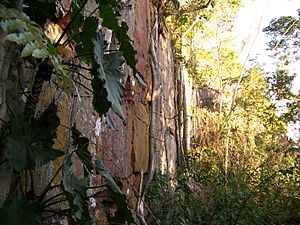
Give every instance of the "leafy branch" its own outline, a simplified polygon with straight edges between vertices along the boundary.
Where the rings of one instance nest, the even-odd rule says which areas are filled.
[[[0,16],[1,20],[0,25],[3,30],[8,33],[3,39],[3,41],[9,41],[14,42],[19,45],[23,45],[24,47],[21,53],[21,57],[33,56],[34,58],[47,60],[49,59],[54,69],[59,76],[65,86],[70,78],[66,75],[60,62],[55,48],[51,43],[49,39],[35,22],[29,19],[26,15],[15,9],[11,8],[7,8],[0,4]]]

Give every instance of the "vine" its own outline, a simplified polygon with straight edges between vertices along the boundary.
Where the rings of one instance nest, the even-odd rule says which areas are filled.
[[[90,140],[82,136],[80,132],[74,128],[70,128],[75,150],[69,153],[53,148],[54,140],[56,136],[56,130],[60,123],[57,113],[57,109],[53,101],[38,119],[34,117],[35,110],[42,87],[43,82],[51,80],[52,75],[56,75],[56,79],[64,91],[70,96],[70,82],[80,98],[77,85],[85,86],[69,76],[66,72],[72,71],[82,75],[75,70],[80,69],[88,71],[92,77],[91,82],[93,90],[93,107],[100,117],[106,117],[109,128],[117,128],[109,111],[110,107],[125,123],[125,116],[122,111],[121,107],[123,96],[123,78],[122,67],[125,62],[131,67],[135,76],[140,80],[136,67],[135,51],[132,42],[127,34],[128,27],[125,22],[119,23],[120,10],[117,1],[96,1],[98,7],[94,10],[99,12],[102,22],[91,14],[86,16],[83,10],[88,1],[74,0],[72,4],[72,19],[54,43],[45,35],[41,27],[24,13],[16,9],[0,5],[0,26],[7,34],[3,40],[13,42],[20,46],[22,50],[20,56],[24,60],[34,60],[37,70],[32,88],[27,101],[24,114],[19,116],[5,123],[5,127],[1,131],[1,137],[0,145],[3,150],[3,158],[1,155],[1,166],[7,166],[13,173],[14,181],[7,197],[0,211],[0,224],[21,224],[30,225],[41,224],[45,218],[61,215],[65,216],[72,222],[79,224],[94,224],[90,214],[88,202],[95,195],[89,196],[86,190],[93,189],[100,189],[105,186],[97,187],[89,186],[90,177],[95,173],[102,176],[106,183],[105,187],[110,190],[112,198],[117,207],[117,211],[113,216],[107,211],[107,217],[111,223],[135,223],[125,196],[110,173],[105,167],[100,158],[94,159],[88,149]],[[46,164],[53,163],[58,157],[63,157],[63,161],[56,172],[45,187],[41,194],[36,193],[32,176],[33,171]],[[98,30],[100,24],[110,29],[114,32],[120,47],[115,51],[105,51],[106,44],[103,38],[102,32]],[[61,59],[59,48],[75,43],[75,54],[85,65],[71,64]],[[71,166],[74,159],[79,159],[84,169],[84,178],[79,178],[72,174]],[[28,191],[23,191],[22,180],[22,174],[30,174],[30,187]],[[70,69],[65,69],[64,64],[69,65]],[[31,10],[41,10],[34,6]],[[42,1],[46,4],[54,1]],[[53,182],[59,178],[59,182]],[[65,206],[61,209],[61,203]]]

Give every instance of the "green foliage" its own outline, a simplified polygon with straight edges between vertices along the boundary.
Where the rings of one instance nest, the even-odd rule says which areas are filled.
[[[82,17],[82,20],[83,26],[81,31],[78,36],[79,40],[76,40],[76,36],[74,37],[76,41],[77,45],[76,46],[76,51],[78,55],[83,55],[82,59],[86,59],[87,63],[91,63],[91,54],[93,53],[94,49],[94,45],[92,40],[96,37],[97,33],[96,31],[98,26],[98,20],[94,17],[87,17],[84,21]],[[81,17],[79,16],[80,17],[76,20],[80,20]],[[77,30],[80,27],[76,27]]]
[[[92,80],[92,85],[94,92],[93,105],[94,109],[98,112],[99,115],[104,115],[108,112],[111,107],[111,103],[108,99],[108,95],[106,90],[104,87],[104,81],[98,76],[98,72],[97,70],[98,66],[97,65],[92,69],[95,71],[91,72],[95,75]]]
[[[123,65],[124,61],[120,52],[111,53],[107,54],[104,54],[104,44],[102,35],[100,33],[93,41],[95,47],[94,51],[96,58],[97,66],[97,70],[98,74],[93,77],[98,76],[104,84],[104,88],[106,89],[107,95],[107,99],[111,104],[113,111],[125,122],[125,117],[122,111],[121,105],[121,101],[123,97],[123,91],[124,87],[122,82],[123,74],[121,70]],[[102,101],[96,98],[94,98],[93,104],[96,110],[102,107],[97,103]],[[96,86],[97,78],[93,82]],[[97,112],[100,114],[102,111]],[[95,97],[98,97],[96,94]]]
[[[27,198],[18,194],[11,193],[6,199],[4,204],[0,210],[0,224],[11,225],[15,225],[19,224],[26,225],[40,225],[42,222],[42,206],[36,201],[27,199]]]
[[[125,203],[127,202],[126,195],[125,195],[120,192],[113,191],[112,193],[111,191],[113,201],[117,206],[117,210],[114,216],[115,217],[112,217],[110,222],[113,224],[117,224],[124,223],[124,222],[130,224],[134,223],[134,221],[132,213],[128,207],[129,206]]]
[[[9,128],[9,134],[5,139],[3,144],[4,146],[4,157],[8,162],[11,167],[18,171],[26,169],[32,169],[36,166],[40,166],[54,160],[58,157],[64,155],[63,152],[52,148],[54,141],[56,137],[56,129],[59,124],[59,119],[56,114],[56,106],[52,102],[46,111],[41,115],[41,117],[36,119],[34,118],[22,116],[16,118],[10,121]]]
[[[290,68],[290,64],[295,64],[299,60],[299,56],[300,43],[299,39],[300,35],[300,17],[296,18],[291,16],[281,16],[283,17],[276,18],[270,21],[270,24],[262,30],[272,39],[267,43],[269,47],[268,49],[271,57],[273,58],[275,67],[273,71],[269,74],[268,80],[270,84],[270,93],[275,94],[275,99],[282,102],[287,102],[284,106],[283,114],[281,115],[281,119],[289,123],[296,123],[299,119],[299,111],[297,105],[298,105],[299,93],[297,94],[292,92],[292,88],[294,80],[296,74],[293,74]],[[298,8],[298,17],[300,11]]]
[[[282,37],[283,41],[278,43],[276,54],[279,60],[275,62],[282,71],[278,70],[267,79],[263,68],[257,64],[247,70],[239,61],[238,53],[232,48],[234,43],[230,33],[234,16],[242,1],[186,1],[186,5],[182,6],[176,18],[174,35],[176,43],[175,53],[181,70],[185,70],[192,79],[193,87],[196,97],[192,101],[191,119],[192,129],[192,144],[190,152],[184,157],[185,162],[181,169],[176,174],[174,187],[170,187],[167,178],[156,178],[149,190],[147,201],[160,224],[289,224],[299,224],[299,217],[295,209],[298,205],[299,193],[299,153],[292,147],[294,143],[286,135],[287,119],[292,119],[287,117],[284,121],[278,114],[276,106],[272,101],[274,93],[289,100],[289,107],[296,113],[288,112],[290,116],[297,114],[298,98],[291,94],[291,84],[294,75],[288,74],[285,70],[290,62],[296,58],[298,46],[293,45],[299,40],[298,23],[297,19],[282,20],[285,28],[273,36],[273,48],[276,44],[276,40]],[[208,107],[204,110],[204,103],[216,103],[216,107]],[[203,7],[210,2],[212,7],[194,11],[195,8]],[[153,218],[148,216],[148,224],[154,224]],[[290,54],[286,55],[288,51],[287,47],[292,46]]]
[[[91,154],[88,150],[89,141],[87,138],[79,136],[80,132],[78,131],[74,128],[72,128],[72,137],[76,148],[75,152],[82,163],[85,166],[86,172],[92,173],[94,168],[94,166]],[[95,166],[96,172],[104,177],[107,184],[112,191],[117,193],[121,193],[121,191],[113,179],[111,175],[107,169],[105,168],[101,159],[97,159],[95,162]]]
[[[121,53],[117,52],[118,53],[115,53],[104,55],[104,65],[103,63],[104,71],[106,73],[100,73],[102,72],[98,70],[100,79],[105,80],[104,88],[105,87],[106,88],[108,95],[108,99],[111,103],[112,104],[112,108],[117,115],[125,121],[125,116],[122,111],[121,105],[121,101],[123,97],[123,93],[124,87],[123,82],[124,75],[122,71],[121,72],[124,61]]]
[[[35,22],[31,20],[24,14],[15,9],[8,9],[1,5],[0,12],[1,21],[0,25],[3,30],[9,34],[4,37],[3,41],[9,41],[14,42],[18,44],[25,45],[21,53],[21,57],[26,57],[31,55],[36,58],[43,58],[41,59],[49,58],[56,72],[62,77],[60,78],[66,81],[67,77],[64,72],[62,67],[59,62],[54,46],[52,45],[50,41],[39,27]]]
[[[275,96],[275,100],[289,99],[293,98],[292,88],[294,79],[296,75],[296,74],[289,75],[288,71],[286,70],[277,69],[269,78],[268,76],[268,81],[271,86],[270,89],[272,95]]]
[[[88,149],[89,144],[89,140],[86,138],[82,136],[80,136],[80,133],[74,126],[71,131],[72,131],[72,133],[73,145],[76,147],[75,152],[79,159],[82,163],[84,165],[85,173],[92,173],[93,167],[94,169],[92,158],[92,156]]]
[[[126,198],[110,173],[105,167],[101,159],[94,160],[88,150],[89,140],[83,137],[76,129],[72,127],[73,144],[75,148],[74,152],[65,155],[63,163],[52,177],[40,196],[35,196],[33,179],[31,179],[30,199],[38,199],[34,201],[27,199],[28,193],[22,193],[22,187],[20,174],[29,171],[30,175],[33,169],[37,169],[41,166],[51,162],[64,154],[63,152],[52,148],[59,123],[56,106],[52,103],[44,113],[38,118],[19,116],[11,120],[1,133],[3,137],[1,144],[4,148],[4,161],[12,168],[16,177],[16,183],[21,185],[12,187],[11,191],[18,194],[7,199],[0,212],[0,221],[6,224],[40,224],[45,212],[52,208],[51,206],[64,202],[68,203],[64,212],[71,221],[77,224],[93,224],[89,212],[88,201],[90,197],[86,192],[89,187],[90,176],[95,172],[103,177],[117,207],[116,216],[109,218],[112,223],[134,223],[132,214],[126,202]],[[115,1],[97,1],[99,8],[99,12],[103,20],[102,25],[107,27],[115,33],[120,45],[120,50],[104,53],[105,46],[101,32],[97,32],[100,21],[91,15],[84,15],[83,10],[87,1],[75,0],[72,5],[72,20],[69,25],[70,31],[65,31],[68,35],[68,41],[76,42],[76,54],[86,63],[92,65],[91,72],[93,76],[92,85],[94,92],[93,105],[100,116],[106,115],[108,124],[112,127],[116,126],[109,111],[110,107],[125,123],[125,116],[122,111],[121,104],[124,89],[122,67],[125,61],[132,69],[137,74],[135,54],[132,42],[127,34],[128,28],[125,22],[119,23],[118,19],[120,15],[118,6]],[[22,47],[21,57],[32,56],[39,59],[37,63],[51,62],[56,73],[63,82],[64,87],[67,92],[67,81],[71,81],[77,91],[74,81],[67,77],[59,60],[54,47],[38,25],[27,17],[36,20],[49,18],[56,19],[53,11],[54,1],[39,0],[36,5],[32,6],[26,15],[14,9],[8,9],[1,5],[0,13],[1,21],[1,28],[8,33],[3,40],[14,42]],[[76,154],[84,169],[84,178],[79,178],[72,173],[71,166],[76,157],[72,154]],[[58,179],[58,175],[61,170],[60,184],[53,185],[54,180]],[[54,188],[58,189],[58,195],[48,195]],[[45,12],[40,7],[50,5],[51,10]],[[27,217],[21,213],[19,217],[15,216],[19,211],[26,212]],[[9,215],[4,219],[4,214]]]
[[[113,199],[118,209],[114,217],[110,218],[112,222],[116,222],[120,223],[126,221],[130,224],[134,222],[132,214],[127,204],[126,197],[122,192],[110,173],[105,167],[101,159],[97,159],[93,161],[91,154],[88,150],[89,140],[81,135],[75,128],[72,128],[72,133],[73,143],[75,147],[75,151],[70,154],[65,156],[63,163],[49,183],[42,192],[41,196],[36,196],[34,192],[29,195],[29,193],[22,194],[18,191],[18,187],[13,187],[10,194],[6,199],[4,204],[0,210],[0,220],[1,224],[34,224],[41,224],[44,213],[51,205],[60,203],[67,200],[69,208],[66,214],[77,224],[87,225],[92,224],[92,219],[90,216],[88,204],[89,197],[86,192],[89,187],[90,176],[93,174],[94,167],[99,175],[103,176],[110,191]],[[40,143],[35,140],[27,139],[29,145],[44,145],[51,142],[51,147],[53,144],[53,135],[56,128],[58,119],[55,113],[56,108],[53,102],[38,120],[44,127],[39,127],[41,129],[36,129],[37,127],[28,127],[27,132],[31,133],[32,128],[41,133],[35,135],[44,135],[43,142],[39,139]],[[54,160],[57,153],[48,150],[35,152],[34,157],[25,165],[16,160],[15,164],[11,165],[17,170],[25,169],[29,170],[36,169],[36,167]],[[75,153],[85,169],[85,176],[81,178],[76,177],[72,172],[71,166],[74,159],[73,154]],[[56,195],[48,197],[47,193],[51,191],[53,187],[51,187],[52,183],[61,169],[62,171],[61,183],[59,186],[61,191]],[[8,140],[12,134],[8,132],[7,136]],[[13,155],[17,154],[8,152],[8,156]],[[59,196],[61,200],[57,200]],[[42,138],[39,136],[36,138]],[[9,161],[9,164],[13,163]],[[23,123],[22,121],[17,121]]]
[[[300,92],[299,94],[294,96],[296,97],[291,101],[287,103],[287,112],[286,112],[281,115],[281,119],[286,122],[289,123],[287,122],[295,123],[300,120]]]
[[[81,59],[88,63],[92,63],[92,69],[91,73],[93,74],[92,85],[94,91],[93,106],[100,116],[105,115],[107,120],[106,121],[108,126],[114,130],[118,129],[117,128],[112,115],[109,111],[110,107],[124,122],[125,120],[121,107],[121,102],[123,95],[123,86],[120,80],[123,76],[121,71],[121,67],[124,62],[123,57],[123,53],[117,51],[113,53],[109,52],[105,54],[105,43],[104,43],[102,31],[95,33],[98,26],[98,22],[96,18],[92,16],[84,17],[79,11],[84,3],[81,1],[75,1],[73,5],[73,13],[78,16],[73,18],[73,23],[71,24],[72,36],[76,44],[76,50]],[[111,20],[115,22],[116,18]],[[130,57],[135,57],[135,55],[131,55]],[[110,16],[114,16],[113,14],[109,14]],[[121,38],[120,42],[124,42]],[[113,91],[115,87],[117,91]]]
[[[99,6],[99,12],[102,19],[103,17],[103,26],[108,28],[112,30],[115,33],[120,45],[120,46],[119,50],[122,52],[127,64],[132,68],[134,74],[138,73],[137,72],[136,65],[137,61],[135,58],[136,52],[132,44],[132,42],[127,33],[128,31],[128,27],[126,23],[127,22],[123,22],[119,23],[118,18],[121,14],[116,0],[96,0]]]
[[[73,142],[76,147],[75,152],[82,163],[85,167],[87,172],[88,170],[91,174],[94,168],[96,169],[96,173],[104,177],[105,180],[108,187],[111,192],[112,198],[117,206],[117,211],[114,217],[111,218],[111,222],[117,223],[121,223],[125,221],[129,223],[133,223],[134,222],[132,214],[126,202],[126,195],[124,195],[109,172],[105,167],[101,159],[95,159],[95,166],[92,162],[92,158],[91,154],[88,150],[89,139],[79,136],[80,133],[74,128],[72,128],[72,134]]]
[[[103,20],[102,22],[102,26],[110,29],[115,33],[116,37],[119,42],[119,51],[121,51],[127,64],[133,69],[133,75],[137,73],[136,65],[137,61],[135,58],[136,52],[132,44],[132,41],[128,35],[128,27],[125,21],[120,23],[117,19],[121,16],[120,9],[116,0],[109,1],[105,0],[96,0],[100,16]],[[76,50],[79,55],[83,55],[85,60],[91,62],[90,57],[93,52],[94,48],[92,40],[96,38],[96,29],[98,25],[97,19],[91,15],[86,17],[80,12],[85,2],[81,0],[76,0],[78,1],[74,1],[73,8],[73,15],[77,15],[73,19],[73,23],[71,24],[72,34],[74,40],[77,44]]]
[[[300,21],[295,18],[291,16],[282,16],[282,17],[271,20],[270,25],[264,28],[263,30],[266,34],[272,38],[272,40],[268,43],[270,50],[282,50],[286,53],[288,53],[289,49],[295,50],[294,48],[298,49],[299,47],[299,35]]]
[[[178,9],[177,10],[180,8],[180,2],[177,0],[171,0],[172,6],[173,4],[174,9]]]
[[[102,160],[101,159],[97,159],[96,162],[96,169],[97,173],[103,176],[104,177],[107,184],[111,191],[115,193],[122,193],[122,192],[112,177],[110,173],[105,167]]]
[[[73,14],[77,16],[73,18],[73,22],[71,25],[72,33],[71,35],[76,43],[76,50],[79,56],[88,63],[92,63],[92,72],[93,76],[92,85],[94,92],[93,106],[100,116],[105,115],[107,119],[106,121],[109,127],[115,130],[117,128],[111,113],[107,111],[111,108],[125,123],[125,117],[121,108],[121,101],[123,97],[123,90],[124,88],[122,82],[123,75],[121,70],[125,61],[133,70],[134,74],[137,73],[136,67],[135,51],[132,45],[132,42],[127,34],[128,28],[125,22],[119,23],[118,18],[120,15],[120,10],[116,1],[96,1],[99,7],[98,9],[101,17],[103,20],[101,25],[108,28],[113,31],[120,45],[119,50],[113,53],[104,51],[105,45],[101,31],[97,33],[95,32],[98,26],[98,22],[96,18],[91,15],[89,16],[83,16],[80,10],[85,3],[79,0],[74,2],[73,7]],[[137,74],[136,76],[138,80],[144,83]]]
[[[3,30],[8,33],[3,39],[3,41],[11,41],[24,46],[20,56],[25,57],[31,56],[38,59],[50,60],[53,67],[58,76],[59,80],[67,93],[69,93],[67,89],[67,82],[70,82],[77,92],[78,91],[74,81],[68,76],[65,73],[57,55],[55,47],[51,43],[47,36],[46,36],[38,25],[38,24],[31,20],[24,14],[15,9],[11,8],[7,8],[0,4],[0,16],[1,20],[0,25]]]
[[[299,197],[297,179],[299,180],[299,169],[292,169],[288,168],[280,173],[271,173],[272,169],[268,168],[270,164],[266,167],[262,166],[256,170],[241,169],[240,171],[231,171],[228,177],[226,186],[220,168],[216,171],[212,173],[213,168],[206,169],[202,166],[206,161],[213,164],[214,158],[207,158],[203,160],[204,154],[201,161],[195,157],[191,157],[189,161],[189,165],[180,169],[175,179],[176,183],[175,188],[170,187],[168,182],[169,178],[164,175],[156,177],[149,188],[147,196],[147,201],[159,224],[167,225],[186,224],[214,224],[218,225],[227,224],[237,224],[241,225],[254,224],[279,224],[299,224],[299,214],[296,209],[299,203]],[[147,219],[149,224],[155,224],[150,215]],[[286,191],[288,187],[289,192]]]
[[[83,225],[92,225],[91,221],[88,208],[88,203],[86,195],[86,189],[88,188],[89,184],[89,177],[85,177],[81,179],[79,179],[70,172],[71,170],[71,163],[70,158],[67,158],[64,163],[64,166],[62,176],[62,183],[63,191],[67,199],[70,206],[72,218],[77,222],[78,222]]]

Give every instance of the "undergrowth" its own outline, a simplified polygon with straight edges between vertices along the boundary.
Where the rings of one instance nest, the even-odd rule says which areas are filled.
[[[153,213],[160,225],[190,225],[194,224],[213,225],[222,225],[226,224],[245,225],[253,224],[268,225],[295,225],[300,223],[300,215],[299,208],[300,204],[299,187],[299,178],[296,177],[299,171],[287,169],[273,172],[267,167],[261,166],[255,176],[255,171],[242,170],[238,174],[230,173],[225,184],[224,175],[224,171],[214,168],[213,163],[210,164],[200,163],[195,157],[190,159],[187,165],[179,169],[175,179],[177,183],[171,187],[168,175],[157,175],[149,189],[147,200]],[[153,217],[148,216],[148,224],[154,224]]]

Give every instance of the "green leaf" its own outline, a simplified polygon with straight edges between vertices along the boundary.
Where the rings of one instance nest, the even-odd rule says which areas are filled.
[[[88,205],[86,198],[87,197],[86,192],[86,190],[89,184],[89,178],[87,177],[80,179],[76,178],[72,173],[72,171],[70,167],[71,165],[70,159],[66,159],[64,163],[64,167],[63,174],[62,178],[63,190],[68,201],[70,206],[72,217],[75,221],[79,222],[79,224],[90,225],[92,224],[91,219],[89,214]]]
[[[25,46],[21,54],[22,57],[28,57],[31,53],[33,57],[40,58],[49,58],[53,66],[59,77],[65,85],[69,79],[72,83],[72,81],[69,77],[65,75],[64,71],[60,63],[55,49],[48,37],[44,33],[37,23],[31,20],[24,14],[15,9],[7,8],[1,4],[0,11],[0,15],[1,21],[0,25],[2,29],[10,34],[7,35],[2,39],[20,44],[25,45]],[[67,90],[66,86],[65,88],[66,92]]]
[[[123,193],[112,192],[112,198],[114,202],[117,206],[117,210],[114,217],[112,218],[112,222],[117,224],[127,222],[127,224],[135,223],[134,222],[134,221],[132,213],[128,207],[126,196],[127,195],[121,194]]]
[[[122,97],[123,99],[123,94],[124,86],[122,82],[122,79],[124,76],[122,72],[122,66],[124,62],[122,55],[122,53],[118,52],[114,53],[104,55],[104,59],[105,83],[104,85],[107,91],[108,95],[108,99],[112,104],[112,108],[115,113],[122,119],[125,120],[125,117],[122,111],[121,105]]]
[[[32,33],[28,32],[24,32],[22,33],[14,33],[6,35],[3,39],[5,41],[9,41],[14,42],[18,44],[25,44],[30,41],[33,40],[34,40],[34,35]]]
[[[37,202],[30,200],[27,199],[23,197],[18,194],[10,194],[6,200],[3,206],[0,211],[0,224],[11,225],[40,225],[42,222],[42,206]]]
[[[89,141],[87,138],[80,136],[80,132],[73,127],[72,130],[72,135],[73,143],[76,148],[75,152],[80,160],[90,173],[91,173],[94,167],[91,154],[88,150],[88,147]],[[97,174],[99,174],[103,176],[109,188],[114,192],[118,193],[122,193],[120,189],[114,180],[109,171],[105,168],[103,163],[101,159],[97,159],[96,162],[96,170]]]
[[[113,219],[114,222],[122,222],[127,221],[128,223],[133,222],[133,218],[130,210],[126,201],[126,196],[122,192],[111,175],[109,171],[105,168],[102,160],[97,158],[96,163],[96,172],[104,177],[105,181],[112,193],[112,197],[118,208],[116,215]],[[83,200],[81,200],[82,196],[83,196],[82,192],[84,191],[85,180],[79,180],[75,177],[70,173],[64,173],[63,177],[64,187],[67,187],[68,189],[65,188],[66,194],[67,197],[72,209],[75,208],[73,214],[77,219],[81,219],[81,215],[82,213],[78,207],[78,206],[82,205]],[[90,172],[93,170],[94,166],[93,166],[91,153],[88,151],[88,147],[89,141],[87,138],[80,136],[80,132],[73,127],[72,132],[73,143],[76,148],[75,152],[80,160]],[[65,170],[70,172],[70,169]]]
[[[287,168],[279,171],[284,175],[288,175],[287,174],[293,175],[295,167],[291,167]]]
[[[38,58],[47,58],[49,56],[49,52],[48,51],[44,49],[39,49],[37,48],[33,50],[32,55],[33,57]]]
[[[9,127],[9,134],[6,138],[4,142],[4,158],[8,160],[9,165],[18,171],[25,169],[32,169],[36,166],[40,166],[49,162],[64,154],[63,152],[52,148],[52,146],[56,137],[56,129],[59,124],[59,119],[56,114],[56,108],[53,102],[45,111],[40,118],[36,119],[29,117],[21,116],[14,119],[10,122]]]
[[[76,51],[78,55],[86,55],[86,57],[84,57],[88,63],[91,62],[93,52],[94,48],[94,45],[92,40],[96,37],[96,32],[98,25],[98,20],[94,17],[87,17],[84,21],[84,26],[83,24],[82,30],[79,34],[80,39],[78,45],[76,45]]]
[[[290,153],[300,153],[300,146],[297,146],[296,145],[289,147],[285,152],[285,154]]]
[[[72,32],[71,34],[73,39],[76,43],[76,45],[79,45],[81,41],[80,36],[79,34],[82,27],[84,23],[84,17],[82,13],[78,11],[83,3],[83,1],[81,0],[73,0],[72,3],[72,16],[71,20],[74,22],[72,22],[70,27]]]
[[[138,73],[137,72],[136,65],[137,61],[135,58],[136,52],[133,47],[132,42],[133,42],[127,34],[128,30],[128,26],[127,26],[126,22],[122,22],[120,27],[118,20],[119,15],[120,16],[119,8],[117,7],[117,3],[115,0],[109,1],[97,0],[96,2],[98,3],[99,7],[99,11],[100,15],[103,20],[103,26],[113,30],[120,44],[120,49],[122,52],[127,64],[132,68],[134,74]]]
[[[14,22],[10,20],[1,20],[0,24],[1,24],[2,29],[6,32],[12,32],[17,30],[21,28],[24,29],[28,29],[27,23],[26,22],[21,20],[22,19],[16,19]]]
[[[100,15],[103,20],[103,26],[108,28],[111,29],[116,32],[119,28],[117,16],[114,10],[114,8],[109,1],[103,1],[97,0],[97,1],[99,5],[99,9]]]
[[[111,111],[108,111],[106,114],[106,123],[109,128],[113,130],[117,130],[118,128],[115,122],[112,114]]]
[[[121,28],[120,26],[119,29],[116,33],[116,35],[120,43],[120,49],[118,50],[122,51],[122,52],[127,64],[133,69],[133,74],[136,74],[137,72],[135,65],[136,66],[137,61],[135,58],[136,52],[132,44],[133,42],[129,37],[127,34],[128,30],[128,28],[127,23],[123,21],[121,24]]]
[[[0,4],[0,17],[3,19],[9,19],[20,20],[26,22],[26,24],[30,23],[32,24],[36,24],[30,20],[26,15],[27,14],[22,13],[19,11],[15,9],[9,8],[9,9],[4,6]],[[17,23],[13,23],[18,27],[18,29],[20,29],[25,28],[21,26],[25,24],[22,24],[22,23],[18,25]],[[15,28],[17,29],[16,27],[13,28]],[[16,22],[18,22],[17,20]]]
[[[92,156],[88,149],[89,144],[89,140],[85,137],[81,136],[79,131],[74,127],[73,126],[71,130],[72,132],[73,145],[76,147],[75,152],[76,154],[87,170],[86,172],[91,173],[93,169],[93,165]]]
[[[108,112],[111,107],[111,103],[108,100],[107,96],[107,92],[105,88],[104,87],[104,81],[101,80],[98,76],[97,70],[98,66],[96,65],[94,65],[92,69],[97,71],[95,72],[93,71],[94,76],[93,77],[91,84],[94,91],[93,94],[94,94],[93,101],[93,106],[94,108],[98,113],[100,117]]]
[[[171,0],[172,3],[174,8],[177,10],[179,10],[180,6],[180,2],[177,0]]]
[[[102,160],[101,159],[97,159],[96,162],[96,169],[97,173],[103,176],[104,177],[107,184],[111,191],[115,193],[122,193],[122,192],[114,180],[109,171],[105,168]]]
[[[36,46],[34,42],[28,42],[25,46],[23,50],[22,49],[21,57],[26,57],[31,55],[36,48]]]
[[[123,75],[121,70],[124,62],[121,52],[117,52],[109,54],[104,54],[103,47],[104,44],[101,32],[93,41],[94,45],[95,45],[94,52],[97,58],[96,59],[98,66],[98,75],[100,79],[104,82],[104,86],[107,92],[107,99],[111,102],[113,111],[125,122],[125,117],[122,111],[121,103],[123,96],[124,84],[123,86],[122,81]]]

